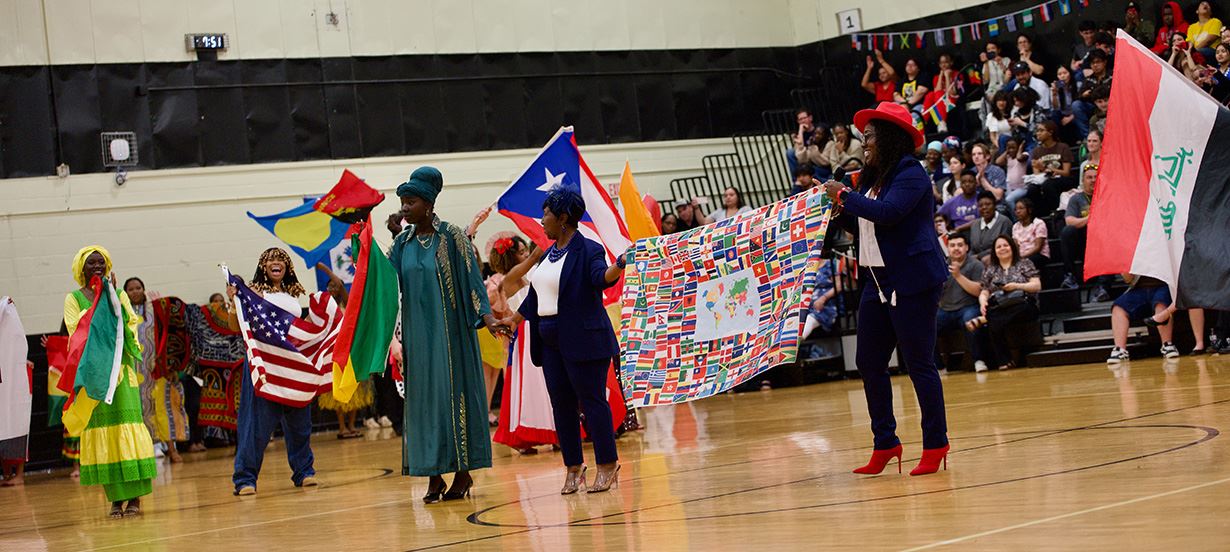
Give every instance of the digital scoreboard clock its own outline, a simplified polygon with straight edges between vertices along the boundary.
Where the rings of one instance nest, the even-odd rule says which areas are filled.
[[[225,50],[229,45],[229,39],[225,33],[198,33],[185,35],[186,49],[189,51],[214,50],[212,51]]]

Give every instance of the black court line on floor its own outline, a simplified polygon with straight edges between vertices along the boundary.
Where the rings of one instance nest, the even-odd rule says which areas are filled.
[[[951,451],[953,455],[1080,431],[1106,429],[1169,428],[1193,429],[1204,431],[1205,435],[1197,440],[1167,449],[1143,455],[1060,471],[937,490],[873,498],[759,511],[666,520],[604,522],[588,523],[597,520],[639,513],[655,509],[708,500],[822,479],[837,474],[827,473],[812,477],[713,495],[672,503],[624,511],[552,525],[523,525],[486,522],[481,519],[484,514],[523,502],[523,500],[512,501],[481,510],[467,517],[467,521],[475,525],[490,527],[515,528],[519,530],[407,550],[412,552],[442,548],[478,542],[550,528],[591,527],[609,525],[633,525],[643,523],[671,522],[766,514],[890,500],[987,487],[1084,471],[1171,453],[1207,442],[1220,434],[1219,429],[1203,426],[1172,424],[1160,424],[1108,427],[1117,424],[1230,402],[1230,398],[1194,405],[1066,429],[1020,432],[1031,436],[996,443]],[[531,501],[560,495],[552,494],[524,499]],[[724,466],[706,466],[692,471],[712,469]],[[682,471],[664,475],[676,475]],[[637,481],[646,478],[638,478],[630,481]],[[965,437],[972,440],[978,437]]]

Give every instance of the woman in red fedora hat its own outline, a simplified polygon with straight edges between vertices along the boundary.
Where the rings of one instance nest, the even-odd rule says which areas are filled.
[[[942,287],[947,278],[946,264],[933,228],[934,205],[929,178],[912,153],[924,144],[923,134],[914,126],[910,112],[900,105],[882,101],[875,110],[860,110],[854,117],[855,126],[863,131],[866,163],[860,175],[857,190],[835,181],[824,183],[826,194],[842,209],[835,222],[858,237],[858,265],[866,268],[870,281],[865,281],[859,307],[856,364],[863,380],[874,437],[874,451],[869,463],[853,471],[862,474],[879,474],[890,460],[897,458],[899,471],[903,451],[897,435],[888,365],[892,352],[899,347],[920,404],[924,448],[921,460],[911,475],[935,473],[949,452],[942,385],[934,361],[937,310]]]

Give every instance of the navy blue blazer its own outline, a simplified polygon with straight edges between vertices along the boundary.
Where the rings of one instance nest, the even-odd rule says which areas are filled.
[[[847,193],[842,214],[837,217],[838,226],[845,228],[858,237],[858,217],[874,222],[875,236],[886,266],[875,274],[886,295],[890,290],[905,296],[929,290],[944,283],[948,276],[947,264],[934,229],[935,208],[931,182],[926,172],[911,155],[901,160],[879,191],[877,200],[865,197],[872,183],[860,182],[859,194]]]
[[[614,358],[619,354],[619,348],[613,328],[603,304],[603,291],[615,283],[606,283],[605,274],[608,266],[604,247],[576,233],[566,247],[567,254],[561,271],[557,321],[561,354],[566,361],[575,362]],[[531,359],[537,365],[542,366],[542,340],[539,332],[538,295],[531,285],[528,295],[517,311],[530,323]]]

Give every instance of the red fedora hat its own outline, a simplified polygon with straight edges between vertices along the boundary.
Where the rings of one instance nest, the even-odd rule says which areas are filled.
[[[905,107],[895,103],[886,101],[881,103],[874,109],[866,109],[858,111],[854,117],[854,125],[861,132],[865,132],[866,125],[872,120],[882,120],[898,126],[907,132],[913,141],[915,150],[924,144],[924,137],[922,133],[914,124],[912,115]]]

